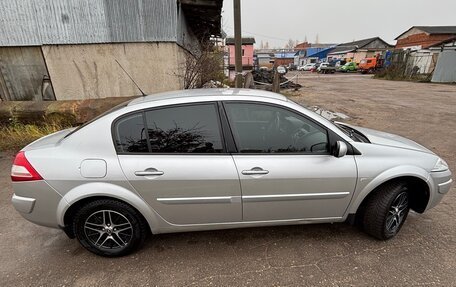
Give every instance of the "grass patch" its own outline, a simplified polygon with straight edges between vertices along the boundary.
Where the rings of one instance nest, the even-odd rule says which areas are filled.
[[[7,126],[0,126],[0,151],[15,151],[19,150],[23,147],[35,140],[47,135],[69,127],[64,125],[58,124],[45,124],[41,125],[29,124],[14,123]]]

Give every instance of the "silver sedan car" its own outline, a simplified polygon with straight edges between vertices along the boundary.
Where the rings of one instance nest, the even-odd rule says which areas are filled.
[[[444,160],[417,143],[396,135],[329,121],[280,95],[262,91],[235,89],[207,89],[172,92],[138,98],[119,106],[77,129],[64,130],[42,138],[23,148],[16,156],[11,173],[14,191],[12,202],[17,211],[28,220],[40,225],[63,229],[70,238],[76,238],[88,251],[105,256],[119,256],[127,254],[140,246],[149,234],[259,226],[344,222],[358,223],[369,235],[382,240],[394,237],[401,228],[410,210],[422,213],[438,204],[450,188],[452,182],[450,170]]]

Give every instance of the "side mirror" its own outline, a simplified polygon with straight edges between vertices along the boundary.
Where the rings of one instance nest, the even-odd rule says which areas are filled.
[[[335,154],[334,152],[335,157],[340,158],[346,155],[348,150],[347,144],[345,142],[341,141],[337,141],[336,143],[336,147]]]

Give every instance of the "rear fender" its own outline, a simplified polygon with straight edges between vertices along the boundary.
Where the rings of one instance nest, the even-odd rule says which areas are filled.
[[[123,187],[117,185],[106,183],[95,182],[93,183],[89,183],[78,186],[68,192],[60,201],[57,208],[57,219],[60,226],[64,226],[64,217],[66,212],[70,206],[83,199],[102,196],[103,197],[109,197],[123,201],[131,205],[141,213],[147,221],[153,234],[159,224],[160,216],[152,210],[148,204],[140,197],[136,194]]]

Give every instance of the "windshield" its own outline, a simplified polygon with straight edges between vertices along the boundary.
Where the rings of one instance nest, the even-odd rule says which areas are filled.
[[[334,123],[339,129],[352,139],[357,142],[359,142],[370,143],[369,139],[363,134],[360,132],[350,127],[344,125],[340,123]]]

